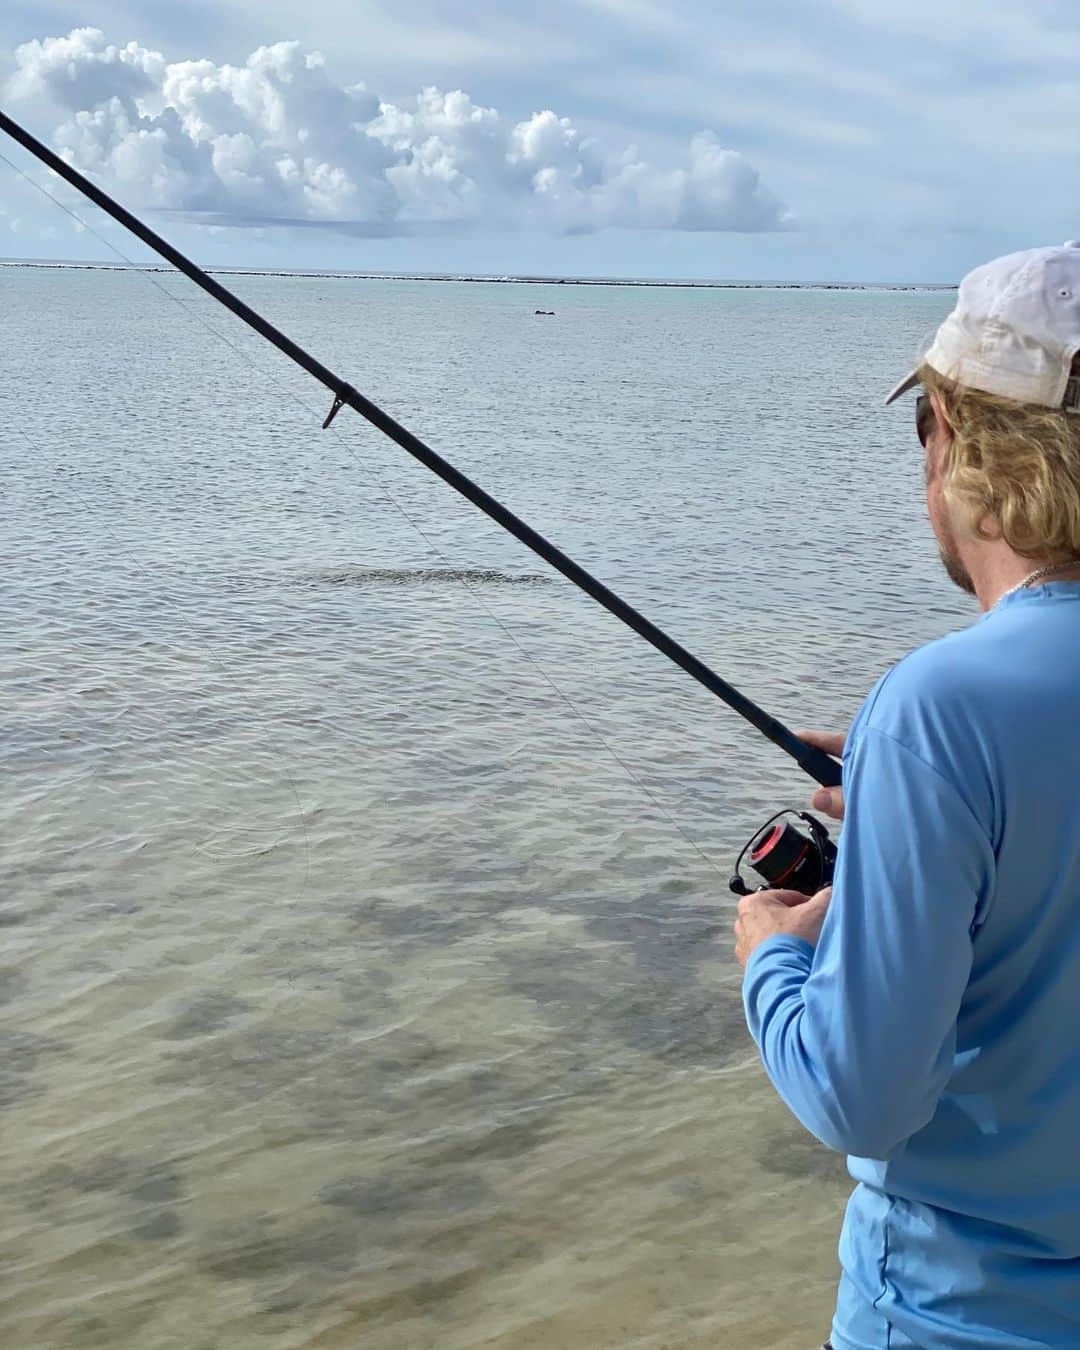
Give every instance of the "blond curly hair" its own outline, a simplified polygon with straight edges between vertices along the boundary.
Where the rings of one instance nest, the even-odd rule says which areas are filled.
[[[1061,554],[1080,557],[1080,415],[999,397],[956,383],[924,363],[917,374],[925,390],[936,395],[953,433],[943,453],[944,492],[951,505],[965,514],[969,525],[983,540],[1001,536],[1017,554],[1031,558],[1055,557]],[[1080,356],[1073,362],[1073,374],[1080,374]]]

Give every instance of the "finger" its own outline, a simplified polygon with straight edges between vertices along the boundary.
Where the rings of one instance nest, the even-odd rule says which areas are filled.
[[[820,749],[833,756],[842,756],[846,739],[845,733],[816,730],[797,730],[795,734],[801,740]]]
[[[792,890],[774,890],[764,893],[769,899],[779,903],[789,908],[797,907],[808,903],[812,897],[803,892]]]
[[[819,891],[809,898],[808,903],[812,909],[823,911],[827,910],[831,901],[832,889],[831,885]]]
[[[844,819],[844,798],[842,788],[827,788],[821,787],[814,792],[811,798],[811,806],[816,810],[836,820]]]
[[[737,906],[737,912],[741,918],[749,917],[756,913],[764,911],[795,907],[807,903],[811,897],[802,892],[791,890],[760,890],[741,898]]]
[[[752,891],[738,900],[736,907],[738,912],[743,914],[751,912],[763,905],[767,906],[781,896],[788,894],[798,894],[794,892],[779,891],[763,887],[763,888]]]

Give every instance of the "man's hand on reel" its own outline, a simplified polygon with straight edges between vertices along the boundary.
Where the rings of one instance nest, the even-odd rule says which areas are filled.
[[[800,938],[813,945],[817,943],[833,891],[830,885],[811,896],[792,890],[765,890],[752,893],[740,899],[734,929],[736,940],[736,957],[743,968],[756,947],[772,935],[785,934]]]

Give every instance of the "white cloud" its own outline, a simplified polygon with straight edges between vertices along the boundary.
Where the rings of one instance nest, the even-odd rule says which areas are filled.
[[[336,84],[320,55],[289,41],[258,48],[241,67],[204,59],[173,62],[135,42],[115,47],[95,28],[79,28],[65,37],[36,40],[17,47],[10,94],[59,113],[51,140],[67,160],[116,190],[132,205],[199,213],[219,224],[289,222],[384,234],[477,225],[541,224],[556,231],[579,232],[611,227],[760,232],[784,228],[788,216],[748,161],[707,131],[695,136],[679,163],[656,163],[631,150],[613,151],[579,132],[570,119],[548,109],[516,124],[462,92],[427,87],[414,99],[384,102],[361,84]]]

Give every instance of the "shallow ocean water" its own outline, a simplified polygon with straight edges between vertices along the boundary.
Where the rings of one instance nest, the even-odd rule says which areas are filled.
[[[179,278],[112,271],[0,268],[5,344],[0,449],[3,588],[0,845],[0,1343],[15,1348],[489,1350],[699,1350],[717,1346],[793,1350],[820,1342],[830,1319],[846,1174],[777,1103],[743,1025],[727,880],[738,847],[773,810],[804,805],[811,784],[736,717],[348,411],[321,432],[330,397]],[[879,404],[952,300],[945,292],[642,289],[247,276],[229,279],[236,290],[789,725],[845,726],[874,679],[907,650],[974,617],[941,572],[921,505],[921,459],[909,410]]]

